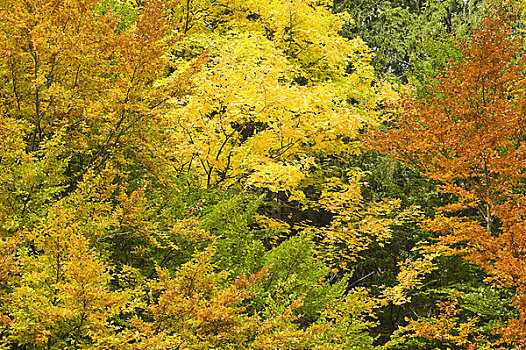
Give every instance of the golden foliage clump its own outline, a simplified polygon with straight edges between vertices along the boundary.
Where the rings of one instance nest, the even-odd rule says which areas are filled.
[[[207,50],[208,61],[201,71],[191,77],[192,94],[171,100],[172,132],[166,140],[176,147],[177,166],[182,172],[192,168],[200,175],[204,184],[228,186],[240,181],[250,188],[260,188],[289,194],[294,199],[302,201],[301,184],[319,157],[359,152],[355,143],[350,142],[366,123],[373,123],[378,117],[378,101],[381,91],[389,95],[389,89],[379,84],[373,89],[374,74],[370,64],[371,52],[360,38],[349,40],[341,37],[338,32],[349,19],[344,15],[333,15],[325,2],[305,0],[283,1],[200,1],[182,2],[179,20],[182,24],[183,39],[176,45],[170,57],[176,71],[183,69],[203,50]]]

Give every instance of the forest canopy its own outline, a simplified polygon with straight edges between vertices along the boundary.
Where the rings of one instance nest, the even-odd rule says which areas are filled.
[[[0,7],[0,349],[406,349],[526,349],[526,220],[525,163],[526,107],[523,5],[521,1],[450,0],[390,1],[351,0],[2,0]]]

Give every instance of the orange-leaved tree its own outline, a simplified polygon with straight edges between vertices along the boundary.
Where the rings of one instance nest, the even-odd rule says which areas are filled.
[[[461,60],[449,62],[445,69],[432,80],[424,98],[418,100],[406,92],[393,107],[395,116],[387,131],[373,130],[371,139],[376,148],[415,167],[439,183],[439,190],[448,195],[450,203],[438,211],[435,217],[426,224],[428,229],[441,234],[441,242],[457,248],[467,260],[487,272],[487,281],[493,285],[514,290],[513,304],[518,313],[517,319],[509,319],[501,329],[502,341],[518,348],[526,345],[526,264],[524,257],[526,250],[526,201],[524,163],[526,159],[526,121],[524,114],[526,110],[525,79],[526,57],[522,51],[523,37],[512,28],[512,15],[496,6],[466,42],[459,43],[463,56]]]

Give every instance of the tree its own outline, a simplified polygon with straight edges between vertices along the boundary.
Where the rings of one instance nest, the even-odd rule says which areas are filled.
[[[2,345],[9,347],[55,348],[90,347],[96,338],[113,334],[112,320],[122,312],[129,293],[114,287],[113,267],[108,261],[105,238],[126,227],[139,235],[159,236],[154,224],[146,223],[143,206],[132,208],[127,195],[138,201],[141,191],[134,191],[132,178],[119,184],[127,172],[144,164],[135,157],[150,142],[155,142],[148,134],[157,117],[156,110],[166,99],[178,94],[184,86],[181,79],[173,89],[157,89],[152,84],[162,73],[165,63],[163,55],[170,41],[166,38],[172,25],[167,14],[169,2],[149,0],[133,23],[123,26],[113,12],[101,12],[96,1],[4,1],[0,9],[0,173],[0,231],[2,255],[1,281]]]
[[[9,222],[16,228],[22,219],[26,224],[32,215],[38,216],[56,198],[71,192],[89,169],[102,169],[108,161],[124,164],[143,148],[156,149],[147,142],[156,142],[148,134],[152,125],[158,122],[156,112],[169,97],[177,95],[184,84],[180,80],[162,90],[153,87],[153,83],[162,73],[165,63],[163,55],[170,41],[166,39],[171,23],[166,15],[170,2],[148,1],[132,27],[119,29],[119,19],[112,12],[102,13],[97,9],[98,1],[6,1],[0,10],[0,29],[1,47],[0,72],[2,104],[1,116],[2,134],[2,213],[9,217]]]
[[[408,93],[404,94],[396,106],[398,112],[391,128],[385,132],[377,130],[373,132],[374,145],[380,150],[415,167],[431,178],[439,182],[439,190],[449,196],[450,202],[425,224],[427,229],[442,234],[441,244],[446,244],[487,273],[487,281],[494,286],[514,289],[513,303],[519,317],[509,319],[500,331],[504,342],[517,348],[524,346],[524,334],[526,314],[523,297],[524,286],[524,268],[521,256],[525,242],[523,232],[524,200],[522,163],[524,159],[524,125],[522,115],[525,107],[524,76],[525,58],[521,50],[523,38],[512,31],[510,13],[494,9],[467,41],[460,42],[463,59],[456,61],[451,60],[447,66],[435,79],[429,90],[431,95],[417,100]]]
[[[463,38],[467,36],[470,28],[475,27],[484,12],[485,0],[462,1],[458,0],[431,0],[409,1],[405,0],[383,1],[360,0],[356,1],[339,0],[334,3],[337,11],[348,10],[354,21],[345,28],[344,35],[348,37],[358,36],[364,39],[375,53],[372,63],[378,73],[382,75],[391,74],[406,81],[411,78],[421,80],[429,73],[433,74],[440,69],[450,55],[454,53],[454,46],[451,37]]]
[[[274,193],[287,193],[292,199],[303,200],[305,195],[299,190],[301,182],[307,177],[310,169],[316,166],[317,158],[357,151],[352,142],[361,126],[377,118],[376,107],[379,88],[371,87],[374,76],[370,64],[370,51],[361,39],[347,40],[338,35],[347,18],[331,14],[326,2],[296,1],[236,1],[222,2],[188,1],[181,13],[185,38],[174,51],[172,57],[174,67],[184,67],[187,58],[195,55],[196,47],[207,48],[211,59],[204,70],[193,77],[194,94],[172,101],[173,132],[168,141],[178,145],[179,170],[196,170],[206,186],[218,184],[227,187],[240,181],[247,187],[265,189]],[[352,66],[351,74],[345,71]],[[354,105],[347,102],[356,101]]]

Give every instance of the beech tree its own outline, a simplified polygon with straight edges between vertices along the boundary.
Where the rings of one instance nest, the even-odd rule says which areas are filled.
[[[434,80],[429,88],[430,96],[416,99],[407,91],[393,108],[397,112],[387,132],[373,131],[374,146],[392,156],[415,167],[439,183],[439,190],[449,196],[450,203],[437,212],[434,218],[426,222],[427,229],[441,234],[440,244],[448,245],[453,253],[460,254],[487,273],[486,281],[495,287],[514,289],[512,303],[519,315],[498,326],[502,341],[507,347],[520,349],[524,346],[524,337],[526,312],[524,300],[524,265],[522,257],[525,241],[523,232],[524,218],[523,168],[524,156],[524,78],[525,58],[522,52],[523,38],[512,31],[510,14],[501,9],[492,11],[473,32],[470,39],[459,43],[464,58],[456,61],[451,60],[447,66]]]
[[[183,85],[179,80],[173,89],[155,89],[152,82],[163,73],[164,64],[163,54],[170,41],[167,37],[171,25],[166,14],[170,2],[149,1],[133,26],[122,30],[118,30],[119,19],[111,11],[104,14],[97,10],[98,1],[5,1],[0,10],[0,27],[1,47],[0,70],[2,105],[2,191],[2,214],[8,217],[9,226],[2,228],[9,230],[17,227],[23,219],[26,226],[32,216],[39,216],[53,200],[74,189],[88,169],[102,169],[108,161],[123,164],[143,147],[153,149],[145,144],[154,141],[146,136],[158,116],[155,112],[167,98],[176,95]]]
[[[370,61],[372,53],[360,38],[349,40],[339,36],[339,31],[350,19],[344,14],[335,15],[330,12],[330,2],[306,1],[231,1],[223,2],[189,1],[180,5],[180,21],[183,25],[185,38],[173,48],[171,56],[173,68],[182,67],[201,50],[207,49],[210,58],[205,67],[191,79],[194,89],[191,94],[173,100],[171,132],[165,141],[177,146],[177,169],[182,173],[190,172],[197,186],[228,188],[240,185],[246,190],[266,194],[269,199],[265,212],[260,212],[259,221],[270,227],[281,227],[291,236],[307,227],[296,225],[311,213],[309,219],[315,221],[324,216],[330,220],[341,209],[346,212],[345,222],[338,221],[322,230],[306,228],[317,233],[315,238],[320,244],[318,254],[324,255],[327,263],[350,268],[358,252],[367,249],[370,240],[386,240],[390,232],[387,226],[395,221],[377,219],[387,211],[397,208],[396,202],[372,204],[371,208],[363,208],[359,180],[361,176],[347,161],[362,151],[356,138],[363,125],[376,122],[383,115],[378,102],[392,97],[394,93],[387,84],[375,79]],[[329,202],[332,195],[346,197],[335,209],[318,201],[323,197]],[[342,227],[351,221],[357,226],[349,231]],[[354,215],[347,214],[354,210],[361,212]]]
[[[248,187],[263,188],[275,193],[280,192],[287,193],[294,199],[303,200],[300,185],[316,162],[315,154],[334,155],[357,151],[355,145],[343,140],[353,140],[361,126],[377,118],[376,106],[381,89],[371,87],[374,76],[370,63],[370,51],[361,39],[347,40],[337,34],[348,18],[332,14],[325,1],[276,1],[229,1],[223,2],[187,1],[180,13],[185,37],[172,52],[173,67],[183,67],[188,58],[196,55],[196,48],[207,49],[210,60],[201,72],[192,77],[193,94],[172,101],[173,132],[168,141],[178,145],[180,170],[192,169],[199,172],[205,185],[221,184],[226,187],[240,181]],[[358,101],[355,105],[347,103],[351,99]]]

